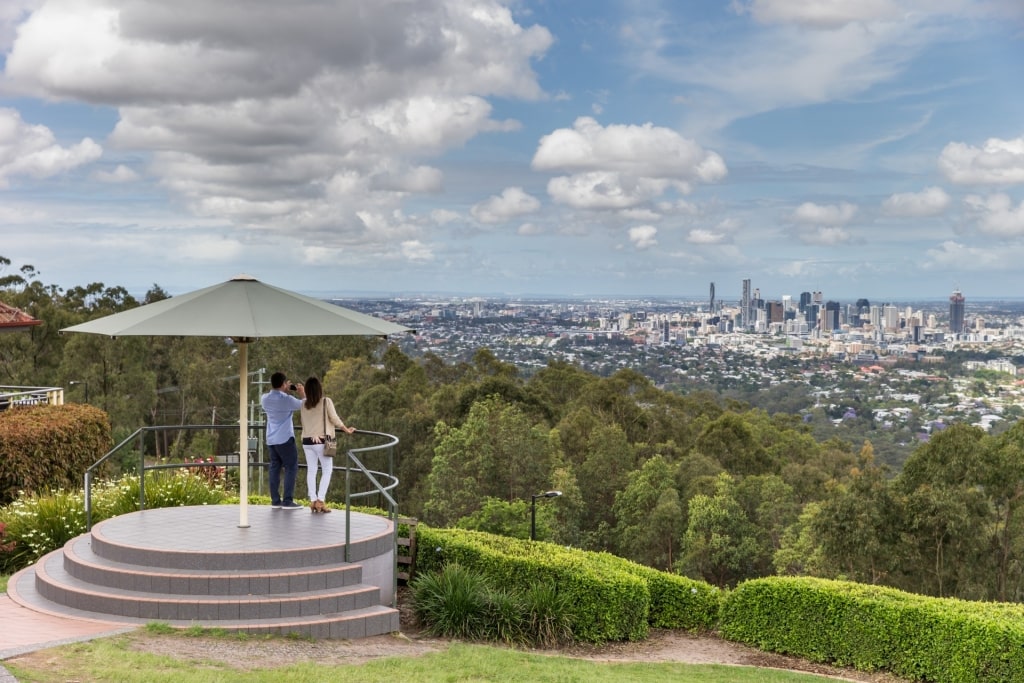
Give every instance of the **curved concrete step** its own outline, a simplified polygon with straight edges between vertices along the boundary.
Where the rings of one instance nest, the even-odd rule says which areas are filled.
[[[137,591],[181,595],[233,595],[294,593],[353,585],[360,582],[361,566],[356,564],[342,564],[313,567],[301,572],[281,570],[244,570],[170,569],[121,563],[97,555],[93,552],[90,535],[83,535],[69,541],[63,548],[64,568],[68,574],[86,583]]]
[[[16,603],[41,612],[120,624],[139,624],[158,621],[180,628],[197,626],[255,633],[297,634],[317,638],[354,638],[390,632],[399,629],[398,611],[388,605],[394,598],[395,556],[394,525],[390,520],[354,512],[348,521],[343,514],[302,517],[301,513],[254,508],[251,527],[238,527],[226,506],[196,506],[142,511],[106,520],[11,578],[7,592]],[[344,562],[346,535],[351,539],[347,554],[362,556],[358,562]]]

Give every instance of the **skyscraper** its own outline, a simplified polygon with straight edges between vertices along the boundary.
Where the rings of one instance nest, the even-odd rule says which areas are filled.
[[[822,325],[822,331],[834,331],[840,329],[840,304],[835,301],[828,301],[825,306],[825,314]]]
[[[751,279],[744,279],[742,282],[741,319],[741,325],[745,330],[751,323]]]
[[[965,299],[959,289],[955,289],[950,297],[949,329],[951,334],[963,334],[965,330]]]
[[[714,316],[715,308],[715,283],[711,281],[710,286],[710,300],[709,313]]]

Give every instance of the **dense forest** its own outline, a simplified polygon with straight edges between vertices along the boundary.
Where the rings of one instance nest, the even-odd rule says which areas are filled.
[[[871,443],[818,438],[798,415],[768,411],[707,391],[660,390],[648,377],[629,369],[601,377],[556,360],[527,377],[483,348],[468,362],[449,364],[434,356],[412,359],[394,345],[375,339],[300,337],[259,340],[250,347],[250,367],[285,370],[293,378],[318,375],[349,425],[398,435],[399,500],[402,511],[434,525],[460,526],[519,536],[528,534],[531,495],[554,489],[564,495],[537,502],[538,538],[611,553],[728,587],[748,578],[781,573],[843,578],[932,595],[1007,601],[1024,601],[1024,425],[1019,423],[995,436],[968,425],[953,425],[916,448],[897,474],[877,462]],[[140,302],[123,289],[96,283],[66,290],[44,283],[31,265],[9,274],[10,260],[0,258],[0,300],[44,321],[29,332],[0,335],[0,385],[65,386],[87,382],[90,403],[106,410],[118,440],[143,425],[237,424],[237,367],[229,340],[197,338],[103,338],[90,335],[58,335],[60,328],[167,297],[155,284]]]

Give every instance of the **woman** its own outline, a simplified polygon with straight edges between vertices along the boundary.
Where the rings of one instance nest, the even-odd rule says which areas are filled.
[[[304,383],[305,397],[300,412],[300,416],[303,436],[302,443],[307,465],[307,485],[311,511],[326,513],[331,511],[324,503],[333,471],[333,457],[324,455],[324,442],[327,435],[333,436],[336,428],[351,434],[356,430],[352,427],[347,427],[338,415],[332,400],[324,395],[320,381],[315,377],[311,377]],[[317,473],[318,467],[323,470],[318,489],[317,484]]]

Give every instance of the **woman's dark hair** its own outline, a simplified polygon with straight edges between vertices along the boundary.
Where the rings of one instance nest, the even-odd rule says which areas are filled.
[[[321,383],[316,377],[310,376],[304,384],[305,394],[305,402],[307,408],[315,408],[319,403],[323,395]]]

